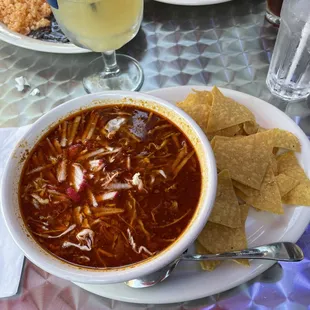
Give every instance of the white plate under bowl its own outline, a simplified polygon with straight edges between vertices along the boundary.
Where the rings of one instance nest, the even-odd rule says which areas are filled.
[[[10,44],[20,47],[32,50],[43,52],[54,53],[70,54],[87,53],[92,51],[85,49],[76,46],[76,45],[69,43],[59,43],[49,42],[33,38],[20,34],[9,29],[2,23],[0,23],[0,40],[4,41]]]
[[[205,5],[209,5],[221,3],[230,1],[232,0],[156,0],[156,1],[165,3],[169,4],[180,5],[196,6]]]
[[[273,265],[272,261],[254,260],[249,268],[230,262],[225,262],[214,271],[209,273],[200,270],[198,263],[191,262],[181,263],[178,267],[166,281],[153,287],[144,289],[131,289],[124,284],[102,285],[90,285],[75,283],[84,289],[101,296],[128,302],[153,304],[181,302],[200,298],[219,293],[248,281],[261,273]],[[249,246],[255,246],[280,241],[287,241],[296,242],[300,237],[309,223],[310,217],[310,207],[285,207],[285,215],[274,215],[269,213],[250,210],[246,225],[246,232]],[[310,143],[301,129],[284,113],[269,103],[247,94],[227,89],[220,89],[224,94],[249,108],[255,114],[257,122],[264,128],[282,128],[295,134],[300,140],[302,147],[302,152],[296,156],[308,175],[310,175]],[[148,92],[154,96],[175,103],[184,99],[194,88],[198,90],[210,90],[212,87],[179,86],[181,87],[166,88]]]

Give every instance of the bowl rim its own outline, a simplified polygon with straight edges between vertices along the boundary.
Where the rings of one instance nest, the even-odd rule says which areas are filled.
[[[121,282],[136,278],[155,271],[161,268],[170,262],[182,253],[196,238],[203,228],[212,209],[215,198],[217,182],[217,174],[215,160],[211,146],[207,138],[201,129],[192,118],[174,104],[153,96],[141,93],[120,91],[108,91],[99,93],[85,95],[68,101],[50,111],[37,120],[25,133],[20,141],[27,141],[29,135],[35,135],[41,138],[46,132],[47,128],[56,121],[68,116],[79,109],[81,111],[94,107],[91,102],[101,100],[120,100],[126,98],[131,98],[136,101],[140,100],[157,103],[163,108],[181,117],[193,130],[201,144],[204,156],[206,160],[208,187],[202,200],[204,208],[200,208],[200,213],[183,235],[179,237],[177,242],[170,247],[165,253],[156,255],[152,260],[146,260],[134,265],[123,266],[114,270],[112,268],[107,272],[100,272],[79,266],[75,266],[71,263],[67,263],[44,250],[48,254],[46,259],[41,251],[33,251],[31,244],[37,243],[32,236],[29,238],[20,238],[22,228],[14,218],[14,211],[10,210],[10,197],[6,193],[12,191],[12,182],[2,182],[1,195],[1,207],[6,225],[13,239],[23,252],[26,257],[36,265],[50,273],[62,278],[77,282],[99,284]],[[7,162],[3,176],[3,180],[9,179],[11,169],[18,164],[18,160],[14,155],[20,144],[18,142]],[[55,259],[61,263],[55,265],[51,258]],[[32,149],[35,144],[31,144],[29,148]],[[156,112],[161,115],[161,111],[154,111]]]

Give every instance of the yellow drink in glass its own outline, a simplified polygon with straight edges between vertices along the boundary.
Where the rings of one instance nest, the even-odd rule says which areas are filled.
[[[142,17],[143,9],[143,0],[58,0],[59,9],[52,9],[57,21],[67,36],[75,43],[96,52],[108,51],[118,49],[133,38],[136,34],[139,28]]]
[[[131,40],[137,34],[142,20],[144,0],[46,0],[52,7],[53,13],[60,27],[72,43],[95,52],[101,52],[102,56],[92,61],[87,68],[87,73],[83,79],[83,84],[85,89],[88,93],[92,93],[107,90],[126,90],[133,91],[141,89],[144,77],[142,69],[136,60],[126,55],[116,55],[115,51]]]

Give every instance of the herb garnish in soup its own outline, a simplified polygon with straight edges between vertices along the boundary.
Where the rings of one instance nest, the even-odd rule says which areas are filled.
[[[41,246],[57,256],[71,263],[93,267],[115,267],[132,264],[155,255],[173,243],[187,227],[197,207],[201,188],[201,172],[198,158],[190,142],[178,128],[166,119],[152,112],[132,106],[111,105],[78,113],[63,121],[38,142],[25,164],[20,184],[20,207],[28,229]]]

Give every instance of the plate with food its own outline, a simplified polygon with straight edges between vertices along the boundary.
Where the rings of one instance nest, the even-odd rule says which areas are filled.
[[[262,190],[266,191],[268,202],[261,200],[262,195],[258,195],[257,189],[244,186],[245,181],[235,181],[228,166],[221,166],[221,171],[218,175],[218,188],[223,190],[224,201],[216,201],[207,225],[198,238],[198,243],[189,247],[189,253],[210,253],[228,251],[234,249],[255,246],[280,241],[287,241],[296,242],[308,225],[310,218],[310,209],[302,206],[309,206],[309,162],[310,148],[308,139],[299,127],[284,113],[269,103],[244,93],[228,89],[220,89],[223,95],[216,91],[217,109],[211,103],[212,87],[200,86],[182,86],[151,91],[150,94],[176,104],[189,114],[204,129],[212,144],[218,139],[223,140],[240,136],[240,131],[237,135],[235,131],[240,124],[235,118],[244,117],[251,122],[255,121],[256,125],[254,131],[247,127],[250,123],[243,123],[241,131],[246,130],[249,134],[246,139],[256,138],[254,132],[261,132],[265,129],[279,128],[288,131],[298,138],[299,143],[289,134],[283,141],[293,140],[290,149],[297,151],[300,145],[301,151],[295,153],[298,163],[291,151],[284,151],[283,155],[277,159],[277,169],[273,159],[274,175],[281,192],[275,187],[274,196],[270,197],[270,193],[267,189],[268,177],[262,185]],[[141,303],[173,303],[201,298],[222,292],[250,280],[272,266],[275,262],[254,260],[249,262],[207,262],[203,265],[191,262],[182,262],[167,280],[153,287],[144,289],[133,289],[124,284],[102,285],[92,285],[76,283],[80,287],[101,296],[128,302]],[[232,207],[233,201],[236,206],[236,195],[240,206],[240,196],[244,208],[244,202],[257,207],[250,207],[245,225],[245,230],[226,226],[234,224],[223,223],[224,219],[233,221],[233,216],[226,217],[224,210],[219,211],[219,206]],[[243,155],[251,155],[251,161],[254,161],[253,153],[255,148],[248,150],[249,145],[243,146],[231,147],[225,142],[224,155],[227,149],[231,152],[226,163],[222,161],[221,165],[230,163],[233,155],[240,150]],[[216,158],[221,154],[223,144],[219,144],[215,150]],[[244,158],[241,154],[237,171],[246,164]],[[296,181],[301,183],[296,187],[280,198]],[[222,138],[216,138],[213,133],[214,126],[220,126],[215,129]],[[225,109],[231,104],[235,106],[231,110]],[[283,137],[277,137],[279,147]],[[207,108],[206,104],[213,106],[214,110]],[[231,192],[231,181],[235,192]],[[213,123],[207,123],[211,116]],[[259,153],[263,152],[263,148],[259,147]],[[228,118],[230,123],[224,124]],[[273,174],[269,169],[268,175]],[[230,194],[235,198],[229,199]],[[278,135],[276,129],[273,134]],[[239,125],[235,127],[236,121]],[[303,167],[301,171],[299,164]]]
[[[296,242],[309,223],[310,209],[304,206],[310,205],[309,157],[310,151],[309,141],[300,128],[280,110],[257,98],[233,90],[204,87],[184,86],[153,91],[150,96],[139,93],[108,92],[90,95],[75,99],[54,109],[39,119],[25,135],[10,158],[5,171],[1,199],[4,217],[11,235],[28,258],[44,270],[72,281],[86,290],[105,297],[136,303],[170,303],[196,299],[224,291],[251,279],[271,266],[272,262],[259,260],[230,262],[211,261],[201,264],[183,261],[166,281],[147,289],[132,289],[121,282],[148,274],[168,264],[188,249],[189,253],[220,253],[280,241]]]
[[[71,43],[61,31],[53,16],[50,6],[45,0],[18,0],[11,3],[3,4],[0,8],[0,40],[24,48],[43,52],[58,53],[66,53],[70,54],[79,53],[86,53],[90,51],[82,48],[81,48]]]
[[[206,5],[210,5],[222,3],[227,2],[232,0],[157,0],[155,1],[171,4],[178,5],[195,6]]]

